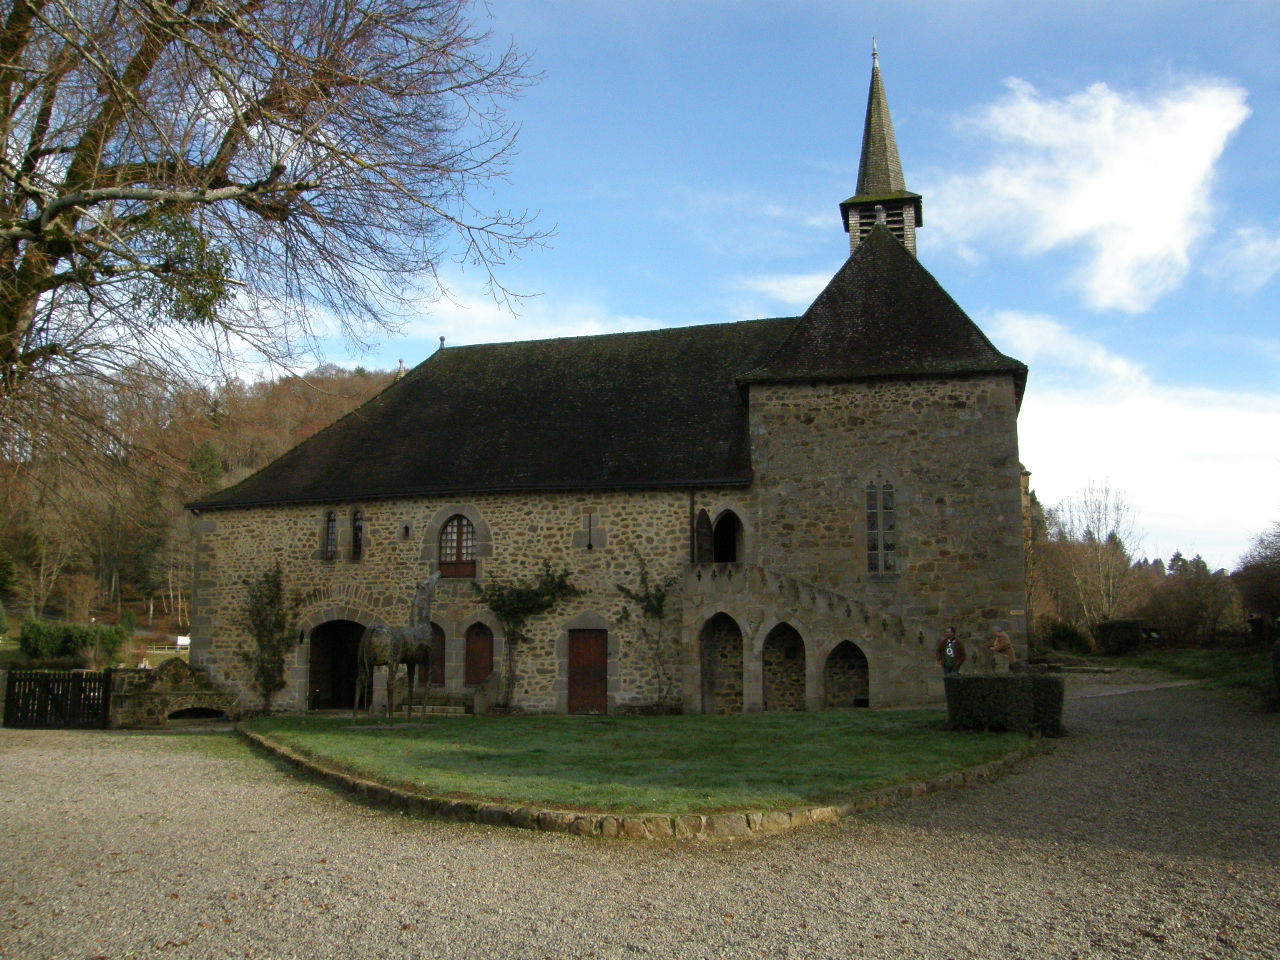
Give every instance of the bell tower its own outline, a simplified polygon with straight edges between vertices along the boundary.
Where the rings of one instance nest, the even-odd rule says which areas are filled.
[[[916,254],[915,228],[923,225],[921,196],[906,189],[895,135],[878,63],[878,52],[873,39],[871,80],[866,111],[856,194],[840,204],[843,227],[850,236],[850,251],[855,250],[877,223],[884,223],[890,231],[912,254]]]

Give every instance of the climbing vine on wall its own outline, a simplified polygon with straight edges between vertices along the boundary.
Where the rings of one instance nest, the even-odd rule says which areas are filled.
[[[549,610],[562,600],[580,594],[580,590],[571,583],[569,569],[554,570],[548,560],[543,560],[542,569],[536,579],[506,583],[495,581],[486,585],[474,584],[480,600],[492,611],[502,624],[507,642],[505,704],[510,705],[514,687],[514,650],[517,645],[529,639],[526,629],[529,619]]]
[[[640,620],[638,626],[639,635],[652,652],[656,669],[661,680],[659,707],[665,711],[671,707],[675,680],[664,634],[667,600],[680,578],[674,575],[656,581],[651,577],[645,559],[639,551],[633,549],[639,573],[637,589],[620,583],[614,584],[622,596],[638,608]],[[624,605],[618,617],[619,624],[629,622],[632,617],[631,607]]]

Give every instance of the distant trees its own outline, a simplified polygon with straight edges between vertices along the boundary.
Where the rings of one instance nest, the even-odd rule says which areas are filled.
[[[1202,646],[1212,643],[1237,599],[1230,577],[1224,569],[1211,571],[1199,554],[1189,559],[1177,551],[1169,561],[1166,574],[1153,583],[1149,594],[1138,610],[1144,621],[1160,630],[1164,641],[1177,646]]]
[[[1241,619],[1234,579],[1223,570],[1211,571],[1199,555],[1188,558],[1178,551],[1168,561],[1131,558],[1135,534],[1134,513],[1123,494],[1105,485],[1092,486],[1048,509],[1042,509],[1033,495],[1029,551],[1028,591],[1035,620],[1032,633],[1041,645],[1090,649],[1099,623],[1119,618],[1137,618],[1161,632],[1163,640],[1176,645],[1210,644],[1220,629]],[[1276,599],[1280,603],[1280,584],[1277,580]],[[1277,566],[1280,570],[1280,550],[1276,550]],[[1268,582],[1265,576],[1258,576],[1259,584]]]
[[[1240,593],[1245,610],[1263,637],[1269,640],[1274,634],[1275,626],[1280,617],[1280,522],[1269,530],[1259,535],[1241,560],[1240,564],[1232,574],[1232,579]]]
[[[1033,540],[1038,532],[1039,540],[1033,544],[1036,580],[1052,603],[1058,618],[1085,630],[1116,615],[1128,598],[1132,563],[1128,551],[1135,535],[1133,511],[1124,495],[1106,485],[1091,486],[1044,512],[1041,520],[1033,524]]]
[[[10,609],[72,616],[87,610],[100,614],[128,599],[141,602],[139,621],[146,627],[158,613],[175,629],[184,629],[191,559],[189,517],[182,504],[242,478],[383,389],[392,380],[389,373],[322,367],[307,376],[246,383],[235,381],[191,387],[131,380],[128,391],[104,391],[99,401],[103,417],[117,425],[121,441],[86,473],[75,460],[46,449],[17,465],[0,456],[0,553],[13,559],[5,569]]]

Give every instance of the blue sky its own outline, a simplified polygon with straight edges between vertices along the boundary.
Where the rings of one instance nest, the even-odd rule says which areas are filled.
[[[1212,566],[1233,566],[1254,535],[1280,519],[1280,328],[1273,309],[1280,287],[1280,55],[1280,3],[1267,2],[1037,2],[1033,0],[767,0],[490,0],[488,23],[498,41],[514,40],[544,77],[510,108],[522,131],[508,177],[480,205],[535,211],[552,239],[499,270],[504,285],[529,296],[513,311],[485,296],[480,272],[446,269],[451,299],[426,303],[400,334],[358,357],[334,346],[328,359],[377,367],[414,366],[439,345],[572,335],[800,314],[848,255],[837,205],[854,191],[874,35],[909,188],[925,197],[919,258],[1001,350],[1028,363],[1031,372],[1020,424],[1022,457],[1041,500],[1050,505],[1094,483],[1121,491],[1135,512],[1139,554],[1201,553]]]

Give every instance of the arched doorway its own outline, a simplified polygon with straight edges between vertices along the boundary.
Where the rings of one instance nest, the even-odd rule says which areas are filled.
[[[738,563],[740,558],[743,534],[742,522],[733,511],[727,510],[716,521],[713,532],[713,560],[717,563]]]
[[[767,711],[801,711],[805,709],[805,644],[799,633],[788,624],[783,623],[773,628],[765,640],[762,650],[762,670],[763,682],[762,697],[763,709]]]
[[[702,687],[702,709],[704,713],[740,713],[743,709],[743,675],[742,634],[736,622],[725,613],[714,615],[703,627],[700,636]]]
[[[317,626],[311,631],[308,690],[308,708],[315,710],[353,708],[358,678],[358,647],[365,626],[357,622],[348,620],[331,620]]]
[[[464,682],[466,686],[476,686],[484,682],[492,673],[494,640],[492,632],[485,624],[477,622],[468,627],[465,636],[465,653]]]
[[[849,641],[844,641],[835,648],[827,659],[824,674],[827,708],[869,707],[869,671],[867,658],[858,646]]]

